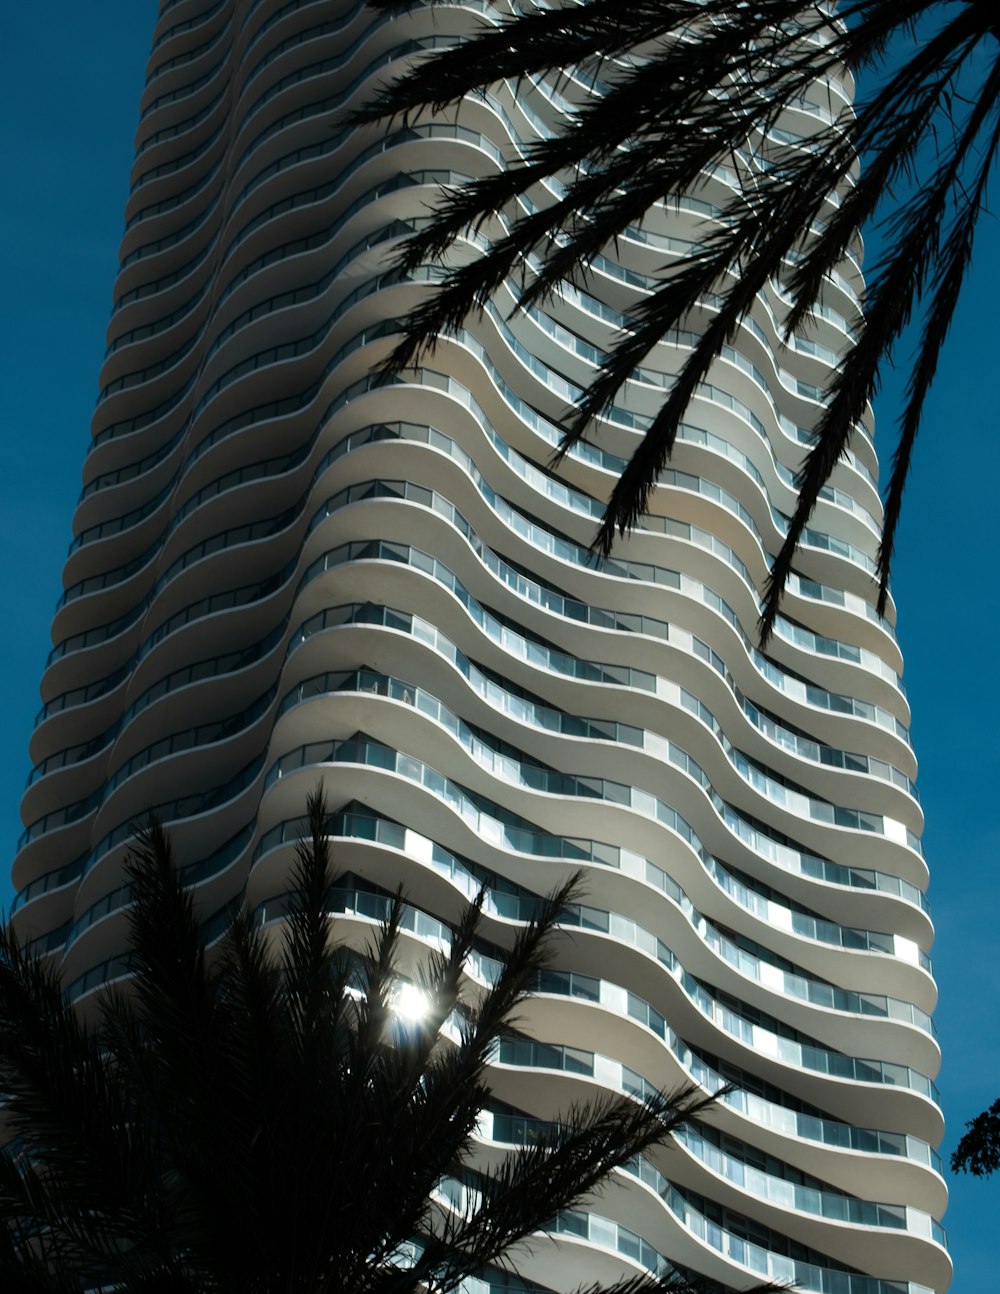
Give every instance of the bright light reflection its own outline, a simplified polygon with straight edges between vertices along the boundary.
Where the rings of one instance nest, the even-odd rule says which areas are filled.
[[[393,1012],[402,1019],[415,1023],[426,1017],[430,1008],[430,1002],[426,993],[414,984],[407,982],[403,982],[397,986],[393,995]]]

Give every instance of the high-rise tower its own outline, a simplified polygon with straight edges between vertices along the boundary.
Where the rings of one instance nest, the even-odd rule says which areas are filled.
[[[591,1214],[561,1218],[558,1262],[536,1255],[524,1273],[555,1290],[672,1261],[740,1287],[768,1275],[823,1294],[909,1294],[946,1288],[951,1270],[938,1221],[947,1200],[939,1164],[930,918],[900,653],[890,624],[874,614],[871,577],[881,514],[869,424],[822,496],[768,654],[754,644],[759,592],[793,506],[792,480],[862,285],[858,265],[846,262],[808,336],[782,345],[780,288],[762,296],[695,401],[647,517],[610,560],[596,567],[586,553],[602,503],[689,338],[663,343],[589,441],[550,472],[560,420],[628,308],[725,199],[735,176],[721,168],[680,209],[660,210],[544,308],[509,320],[506,296],[404,381],[379,386],[369,374],[425,283],[398,280],[389,258],[443,185],[485,172],[551,126],[583,83],[501,85],[450,121],[370,133],[344,132],[337,118],[411,53],[448,43],[495,11],[481,0],[444,4],[389,22],[346,0],[162,0],[144,96],[106,362],[36,730],[15,876],[15,925],[61,965],[70,997],[79,1001],[124,971],[123,853],[132,820],[151,804],[167,820],[206,921],[242,891],[265,921],[279,908],[307,791],[324,778],[344,881],[332,902],[342,929],[365,930],[400,881],[412,905],[409,939],[437,938],[484,879],[489,884],[489,936],[502,946],[536,894],[582,866],[588,896],[536,1008],[498,1054],[494,1109],[482,1130],[502,1144],[579,1094],[697,1082],[736,1085],[709,1122]],[[805,100],[781,129],[807,137],[824,109]],[[825,92],[846,102],[850,85],[831,81]]]

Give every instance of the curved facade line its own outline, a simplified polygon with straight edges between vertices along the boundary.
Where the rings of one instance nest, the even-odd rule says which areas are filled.
[[[360,951],[398,884],[406,890],[403,967],[449,939],[448,921],[485,884],[484,939],[467,972],[481,986],[543,892],[581,868],[587,893],[563,918],[556,958],[496,1055],[476,1154],[505,1155],[577,1098],[693,1081],[710,1090],[733,1085],[706,1122],[618,1174],[596,1211],[561,1214],[523,1269],[540,1290],[680,1267],[739,1287],[765,1277],[822,1294],[943,1294],[950,1278],[944,1214],[927,868],[893,607],[879,620],[871,578],[882,518],[870,412],[816,507],[768,654],[754,640],[761,589],[794,507],[794,479],[864,286],[853,250],[831,282],[808,335],[782,340],[782,285],[768,285],[697,393],[646,515],[606,562],[587,551],[607,495],[696,335],[681,330],[657,344],[589,435],[552,471],[563,419],[629,312],[720,212],[752,158],[741,154],[596,258],[589,279],[514,317],[510,285],[402,381],[373,378],[407,309],[434,285],[440,266],[402,278],[391,260],[443,187],[497,170],[603,87],[593,78],[497,84],[450,119],[383,131],[345,131],[336,118],[411,58],[503,17],[505,0],[456,0],[385,21],[354,0],[162,0],[146,81],[100,395],[32,743],[13,917],[20,934],[63,969],[69,997],[86,1011],[100,987],[129,974],[122,861],[135,815],[153,803],[169,826],[210,943],[239,895],[267,930],[279,930],[305,795],[322,776],[341,877],[329,903],[337,934]],[[806,99],[774,126],[774,138],[804,146],[831,114]],[[473,1180],[440,1182],[441,1208],[463,1207]],[[501,222],[465,237],[454,255],[478,256]],[[815,94],[850,103],[849,76]]]

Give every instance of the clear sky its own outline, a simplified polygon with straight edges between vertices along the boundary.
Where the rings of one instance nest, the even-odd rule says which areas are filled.
[[[27,749],[81,474],[110,307],[139,99],[156,7],[154,0],[49,1],[45,4],[7,5],[0,51],[0,245],[3,297],[0,313],[0,366],[2,370],[0,509],[0,714],[0,857],[12,857],[20,827],[18,802],[30,764]],[[942,1151],[950,1154],[966,1120],[1000,1094],[1000,923],[1000,772],[996,752],[1000,723],[997,533],[1000,528],[998,290],[1000,286],[1000,224],[988,216],[978,236],[973,273],[927,411],[899,542],[894,584],[927,827],[924,843],[932,874],[931,901],[938,936],[933,959],[942,997],[937,1022],[946,1061],[939,1080],[949,1128]],[[953,1294],[974,1294],[997,1287],[993,1220],[1000,1202],[1000,1183],[954,1178],[947,1225],[956,1266]],[[876,409],[884,473],[891,450],[896,378],[891,374]],[[0,869],[0,903],[10,902],[5,863]]]

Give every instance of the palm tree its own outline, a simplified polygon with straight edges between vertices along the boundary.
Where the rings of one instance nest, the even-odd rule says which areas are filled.
[[[467,1275],[515,1261],[511,1252],[629,1163],[714,1100],[694,1088],[640,1100],[614,1095],[568,1110],[557,1123],[531,1122],[531,1136],[489,1168],[477,1154],[474,1133],[489,1099],[486,1062],[550,956],[555,921],[577,887],[575,878],[541,901],[536,919],[520,929],[488,989],[469,980],[484,896],[472,903],[451,933],[450,951],[428,954],[417,972],[424,1013],[404,1020],[399,1013],[402,902],[397,894],[365,956],[330,941],[329,897],[333,881],[325,803],[319,791],[311,799],[281,922],[266,925],[245,910],[236,915],[219,944],[205,948],[190,896],[178,881],[168,837],[155,821],[140,834],[127,866],[131,887],[131,977],[102,998],[90,1024],[66,1004],[57,975],[26,954],[9,928],[0,935],[0,1086],[7,1143],[0,1156],[0,1287],[20,1291],[282,1291],[453,1291]],[[676,1276],[617,1284],[615,1294],[702,1288]]]
[[[660,203],[698,192],[707,172],[723,164],[739,179],[737,193],[707,221],[693,251],[677,258],[631,315],[566,423],[560,456],[580,440],[652,348],[675,329],[694,328],[700,335],[610,497],[594,546],[605,555],[642,515],[692,396],[765,284],[779,282],[788,307],[783,323],[786,341],[822,307],[824,284],[856,243],[858,229],[880,223],[886,249],[869,276],[864,323],[848,321],[853,338],[838,367],[798,480],[798,506],[770,573],[759,627],[766,642],[808,518],[915,310],[921,319],[888,490],[878,566],[878,610],[884,612],[900,505],[924,402],[971,257],[974,232],[1000,142],[1000,20],[995,0],[842,0],[837,11],[825,0],[757,0],[749,5],[717,0],[578,0],[556,7],[521,6],[456,47],[422,59],[351,118],[359,124],[441,109],[498,81],[577,70],[577,103],[554,136],[533,142],[513,164],[448,192],[429,225],[410,237],[398,260],[404,272],[440,260],[470,226],[492,233],[489,250],[469,263],[450,263],[437,291],[411,312],[385,370],[399,373],[513,277],[518,308],[526,309],[557,292],[564,280],[582,279],[595,256]],[[854,111],[831,88],[848,70],[867,75],[873,88]],[[785,113],[804,108],[823,124],[805,139],[776,127]],[[410,8],[406,0],[368,0],[379,11]],[[596,79],[601,92],[583,92]]]

